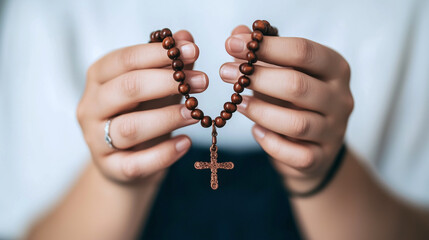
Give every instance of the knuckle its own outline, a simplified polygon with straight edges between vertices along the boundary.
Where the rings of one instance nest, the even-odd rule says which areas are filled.
[[[313,62],[314,57],[314,53],[315,49],[313,43],[306,39],[302,38],[298,38],[296,41],[295,48],[297,52],[297,61],[303,64],[308,64],[312,62]]]
[[[137,67],[138,63],[139,56],[136,51],[131,48],[126,48],[122,50],[119,56],[119,61],[122,61],[119,63],[127,69],[134,69]]]
[[[84,120],[85,116],[85,111],[82,103],[81,101],[78,105],[78,107],[76,109],[76,117],[80,125],[82,126],[82,124]]]
[[[350,94],[347,99],[346,101],[348,113],[350,115],[352,112],[354,108],[355,104],[353,96]]]
[[[282,147],[279,141],[272,141],[268,140],[266,144],[266,145],[271,156],[275,158],[279,158],[281,155],[282,151]]]
[[[310,124],[308,119],[304,117],[295,117],[292,122],[292,126],[294,130],[294,134],[298,137],[301,137],[306,136],[310,129]]]
[[[87,79],[87,81],[89,81],[94,78],[96,71],[96,66],[97,65],[93,64],[87,69],[86,75]]]
[[[125,161],[122,165],[122,171],[124,176],[128,179],[134,179],[140,176],[140,170],[137,164],[136,164],[132,161]]]
[[[343,70],[344,76],[347,78],[348,82],[351,76],[351,68],[349,64],[346,60],[343,61],[344,65]]]
[[[135,74],[131,72],[129,72],[123,76],[123,78],[120,82],[120,87],[125,95],[132,98],[137,96],[141,93],[141,89],[142,89],[140,81],[139,82]]]
[[[303,74],[300,73],[295,71],[292,71],[291,74],[290,79],[291,77],[291,82],[289,86],[290,88],[290,93],[295,97],[301,97],[305,96],[308,92],[309,85],[307,81],[305,81]]]
[[[311,168],[315,163],[315,155],[313,151],[309,149],[306,149],[302,154],[301,158],[298,160],[296,168],[300,169],[301,170],[307,170]]]
[[[136,121],[132,118],[123,118],[125,119],[121,119],[118,124],[118,130],[119,134],[122,138],[129,139],[135,139],[137,136],[137,126]]]

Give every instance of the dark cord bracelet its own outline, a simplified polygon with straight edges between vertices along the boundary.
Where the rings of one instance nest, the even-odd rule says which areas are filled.
[[[309,191],[305,192],[298,192],[287,190],[287,194],[291,197],[297,197],[304,198],[312,196],[324,189],[333,178],[340,167],[345,157],[346,150],[346,146],[347,145],[343,144],[338,153],[331,167],[328,171],[325,176],[319,184],[314,188]]]

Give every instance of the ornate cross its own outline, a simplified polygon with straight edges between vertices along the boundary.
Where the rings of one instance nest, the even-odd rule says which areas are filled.
[[[210,148],[211,161],[209,162],[195,162],[194,167],[197,169],[210,169],[211,171],[211,188],[215,191],[218,187],[218,181],[217,170],[220,169],[227,169],[229,170],[234,168],[234,164],[231,162],[226,162],[218,163],[217,160],[218,155],[217,154],[216,138],[217,134],[214,123],[213,125],[212,138],[212,145]]]

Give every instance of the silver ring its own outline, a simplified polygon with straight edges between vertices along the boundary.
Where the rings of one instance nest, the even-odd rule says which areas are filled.
[[[105,134],[105,140],[109,147],[113,149],[118,150],[114,145],[113,146],[112,140],[110,136],[110,129],[111,119],[109,119],[108,121],[107,119],[104,130]]]

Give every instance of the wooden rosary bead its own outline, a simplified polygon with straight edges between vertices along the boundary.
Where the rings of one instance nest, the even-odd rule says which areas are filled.
[[[183,61],[179,59],[174,59],[176,60],[173,60],[171,65],[173,69],[173,70],[177,71],[181,71],[184,67],[184,65]]]
[[[263,24],[264,23],[267,28],[268,31],[268,27],[269,29],[271,27],[270,23],[266,20],[262,20]]]
[[[235,112],[237,110],[237,106],[233,103],[231,102],[227,102],[224,104],[224,108],[226,112],[231,113]]]
[[[238,82],[241,86],[246,87],[248,87],[250,85],[251,81],[247,76],[243,75],[239,77]]]
[[[259,48],[259,42],[254,40],[251,41],[247,43],[247,48],[251,51],[257,51]]]
[[[252,35],[252,40],[259,41],[257,42],[262,42],[263,38],[263,35],[261,31],[257,30],[256,30],[252,32],[251,37]]]
[[[242,63],[241,65],[240,63],[239,69],[242,74],[249,75],[253,74],[254,70],[254,66],[253,66],[248,63]]]
[[[190,91],[190,85],[187,83],[182,82],[182,83],[179,84],[178,89],[179,92],[184,95],[189,93]]]
[[[256,54],[252,51],[249,51],[246,56],[248,62],[255,63],[257,62],[257,58]]]
[[[201,118],[201,125],[206,128],[210,127],[212,124],[212,120],[210,116],[204,116],[202,120]]]
[[[156,30],[158,31],[155,31],[154,36],[157,42],[161,42],[162,40],[160,34],[160,30]]]
[[[202,111],[199,109],[195,109],[191,111],[191,117],[194,119],[199,120],[203,119],[204,115]]]
[[[175,46],[175,39],[174,41],[173,37],[169,36],[170,37],[166,37],[162,42],[162,45],[164,49],[169,49]]]
[[[267,27],[268,27],[264,21],[260,20],[257,20],[253,23],[252,27],[253,31],[259,30],[260,31],[264,34],[265,34],[268,29]]]
[[[267,35],[272,36],[276,36],[278,35],[278,31],[277,28],[273,27],[270,27],[267,32]]]
[[[173,73],[173,77],[175,81],[180,82],[185,80],[186,76],[184,72],[182,71],[176,71]]]
[[[179,57],[180,55],[180,50],[176,47],[169,49],[167,52],[168,57],[173,60]]]
[[[233,87],[233,88],[236,93],[240,93],[244,91],[244,87],[237,82],[236,82]]]
[[[150,35],[150,42],[157,42],[157,40],[155,36],[155,31],[153,31]]]
[[[228,120],[232,117],[232,113],[227,112],[223,110],[224,111],[221,111],[220,115],[222,119],[227,120]]]
[[[197,99],[194,97],[189,97],[185,102],[185,104],[186,108],[190,110],[194,110],[197,107],[198,103]]]
[[[215,123],[216,127],[220,128],[224,126],[226,124],[226,120],[225,120],[220,117],[216,117],[215,119]]]
[[[166,28],[162,29],[160,33],[160,37],[163,39],[167,37],[172,36],[172,33],[170,29]]]
[[[240,104],[242,101],[242,96],[240,94],[236,93],[235,93],[231,95],[231,102],[235,104]]]

